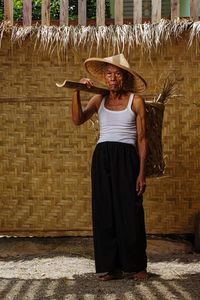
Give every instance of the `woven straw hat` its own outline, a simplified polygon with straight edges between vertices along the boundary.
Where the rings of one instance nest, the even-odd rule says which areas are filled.
[[[105,66],[109,64],[118,67],[124,71],[126,71],[125,73],[127,77],[123,85],[123,88],[128,91],[130,91],[136,93],[140,93],[144,91],[147,85],[144,79],[138,74],[130,69],[130,66],[123,54],[113,56],[104,58],[90,58],[85,61],[84,64],[86,70],[94,79],[98,81],[102,84],[105,85],[104,71]]]

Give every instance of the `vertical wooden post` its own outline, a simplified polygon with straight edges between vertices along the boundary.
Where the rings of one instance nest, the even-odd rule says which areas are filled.
[[[198,0],[190,0],[190,16],[192,20],[193,18],[193,21],[198,21],[199,18],[198,17],[199,14],[198,9]]]
[[[171,0],[171,20],[178,19],[176,18],[180,17],[180,0]]]
[[[105,25],[105,0],[96,0],[96,25]]]
[[[133,23],[138,24],[138,23],[142,23],[142,0],[134,0],[133,3]]]
[[[68,25],[69,23],[69,0],[60,0],[60,23],[61,27],[63,25]]]
[[[78,0],[78,23],[79,25],[83,25],[85,26],[87,22],[87,1],[85,0]]]
[[[198,15],[200,18],[200,1],[198,1]]]
[[[42,0],[42,25],[46,25],[49,26],[50,24],[50,0]]]
[[[4,0],[4,19],[5,21],[9,21],[11,24],[12,26],[13,24],[13,0]]]
[[[23,25],[26,26],[31,26],[32,22],[32,0],[23,0]]]
[[[151,19],[152,23],[155,23],[160,21],[161,19],[161,0],[152,0],[152,12]]]
[[[123,0],[115,0],[115,24],[118,25],[122,25],[123,23]]]

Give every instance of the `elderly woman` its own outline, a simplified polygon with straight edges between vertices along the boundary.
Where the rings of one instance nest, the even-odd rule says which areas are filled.
[[[145,107],[143,99],[137,94],[144,90],[146,86],[146,82],[135,72],[131,70],[129,65],[123,54],[110,57],[104,58],[90,58],[85,61],[85,67],[90,76],[107,86],[108,92],[107,96],[96,95],[91,98],[85,108],[83,109],[81,105],[80,94],[79,90],[73,90],[72,103],[72,119],[75,124],[79,125],[87,121],[94,113],[98,114],[100,129],[100,136],[93,154],[92,165],[92,201],[93,223],[94,244],[96,273],[104,273],[98,278],[103,281],[123,278],[123,272],[129,272],[129,279],[140,280],[147,280],[147,273],[146,240],[142,199],[142,195],[145,190],[145,163],[147,148],[147,141],[145,135]],[[83,78],[79,81],[84,84],[89,88],[93,86],[93,82],[88,78]]]

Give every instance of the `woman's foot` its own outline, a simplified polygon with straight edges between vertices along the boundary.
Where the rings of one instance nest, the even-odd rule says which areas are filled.
[[[123,277],[123,272],[121,270],[117,270],[115,271],[109,272],[103,275],[100,275],[99,278],[100,281],[104,281],[115,280],[122,279]]]
[[[127,279],[131,279],[137,281],[147,281],[149,278],[149,276],[146,270],[144,270],[142,271],[133,273],[127,277],[129,278]]]

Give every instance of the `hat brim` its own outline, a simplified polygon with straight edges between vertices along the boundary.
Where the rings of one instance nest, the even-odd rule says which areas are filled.
[[[104,74],[104,70],[107,65],[112,65],[117,67],[121,69],[126,73],[127,77],[125,83],[123,87],[125,90],[130,91],[136,93],[142,93],[146,89],[147,85],[146,81],[138,74],[130,69],[122,65],[116,63],[112,63],[105,60],[106,59],[98,58],[88,58],[84,63],[85,68],[88,73],[96,80],[101,83],[101,84],[106,85]]]

